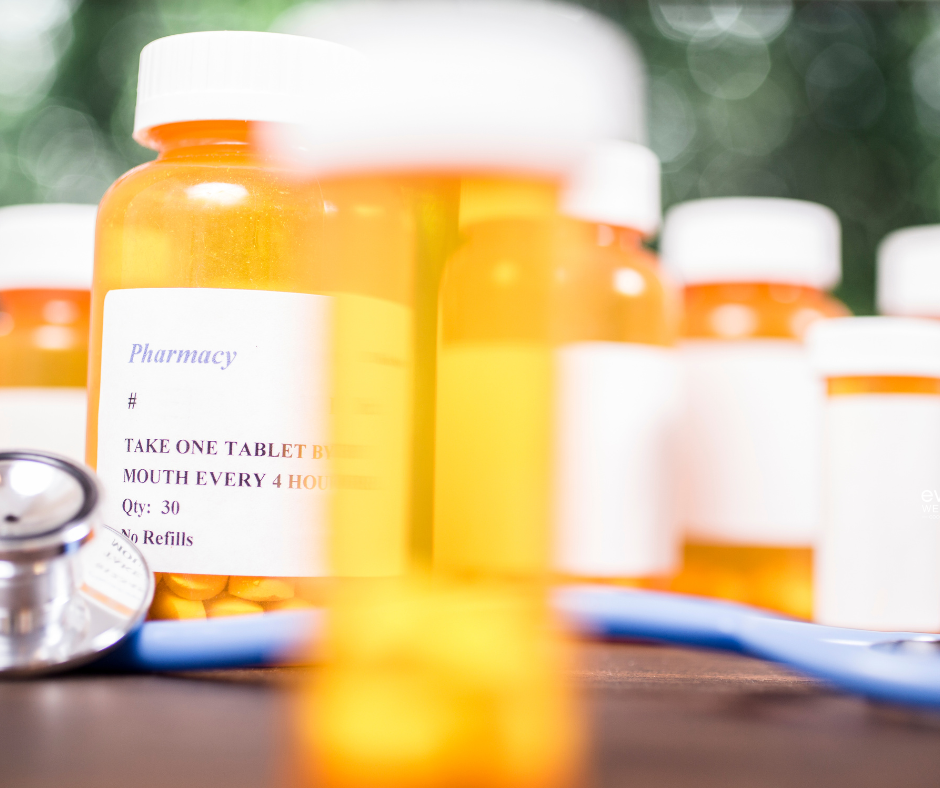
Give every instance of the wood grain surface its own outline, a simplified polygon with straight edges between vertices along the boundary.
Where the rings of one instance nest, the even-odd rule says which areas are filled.
[[[584,689],[592,717],[594,750],[586,784],[598,788],[806,788],[844,786],[856,788],[916,788],[940,785],[940,722],[929,716],[875,706],[778,667],[744,657],[646,645],[587,644],[580,648],[580,662],[571,679]],[[289,708],[306,671],[286,669],[136,676],[81,674],[39,680],[0,682],[0,787],[23,788],[288,788],[285,764],[289,738]]]

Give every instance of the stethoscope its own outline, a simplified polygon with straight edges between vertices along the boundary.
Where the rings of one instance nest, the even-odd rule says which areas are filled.
[[[0,674],[22,675],[69,668],[92,660],[117,645],[143,621],[154,591],[153,577],[138,549],[126,537],[102,526],[99,521],[100,486],[92,472],[64,458],[32,451],[0,452]]]
[[[25,675],[65,670],[87,664],[89,669],[162,672],[275,665],[310,657],[323,621],[320,611],[299,611],[193,621],[143,623],[153,595],[153,578],[142,555],[129,539],[99,523],[100,484],[89,470],[58,456],[35,452],[0,452],[0,675]],[[575,633],[585,637],[650,641],[737,652],[787,665],[844,689],[880,701],[940,709],[940,639],[937,635],[875,632],[822,626],[773,616],[743,605],[671,594],[593,586],[574,586],[555,589],[553,604]]]

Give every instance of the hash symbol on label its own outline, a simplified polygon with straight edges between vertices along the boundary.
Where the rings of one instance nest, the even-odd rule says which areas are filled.
[[[136,404],[137,397],[136,392],[130,394],[128,401],[128,409],[134,409]]]

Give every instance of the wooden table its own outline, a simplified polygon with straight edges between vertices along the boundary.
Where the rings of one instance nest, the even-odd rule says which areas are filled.
[[[940,785],[940,723],[932,717],[877,707],[775,666],[738,656],[643,645],[592,644],[583,646],[581,666],[574,678],[585,690],[593,715],[595,749],[589,785],[634,788],[842,788],[916,788]],[[0,682],[0,786],[12,788],[279,788],[287,783],[280,765],[288,735],[287,708],[303,673],[296,668],[173,676],[121,676],[75,675],[34,681]]]

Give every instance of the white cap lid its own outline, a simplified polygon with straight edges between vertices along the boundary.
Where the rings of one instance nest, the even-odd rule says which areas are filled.
[[[143,143],[148,129],[168,123],[205,120],[299,122],[309,114],[304,102],[313,90],[330,91],[341,73],[363,59],[358,53],[334,43],[275,33],[235,31],[215,31],[174,35],[151,42],[141,50],[134,132],[134,138]]]
[[[593,142],[604,138],[645,140],[645,75],[636,47],[616,26],[589,10],[569,4],[536,0],[395,0],[308,3],[279,22],[278,29],[335,41],[362,51],[372,62],[368,75],[348,73],[338,106],[327,106],[318,93],[307,102],[316,113],[304,131],[271,130],[271,143],[291,150],[315,174],[369,169],[500,170],[562,174],[573,169]]]
[[[889,315],[940,317],[940,225],[906,228],[889,234],[878,246],[878,260],[877,300],[879,311]]]
[[[850,317],[817,321],[809,328],[805,337],[812,363],[819,373],[825,377],[879,375],[918,376],[940,378],[940,323],[926,319],[887,317]]]
[[[93,274],[95,225],[97,206],[65,204],[36,204],[0,208],[0,290],[23,289],[91,289]]]
[[[607,141],[597,145],[572,175],[562,196],[561,209],[568,216],[590,222],[633,228],[651,236],[658,229],[661,219],[661,169],[659,160],[651,150],[638,144],[619,141]]]
[[[827,289],[838,283],[841,275],[840,225],[837,215],[826,206],[804,201],[774,198],[718,198],[687,202],[671,208],[666,214],[660,245],[660,253],[664,266],[672,270],[678,279],[686,284],[729,282],[769,282],[795,284]]]

